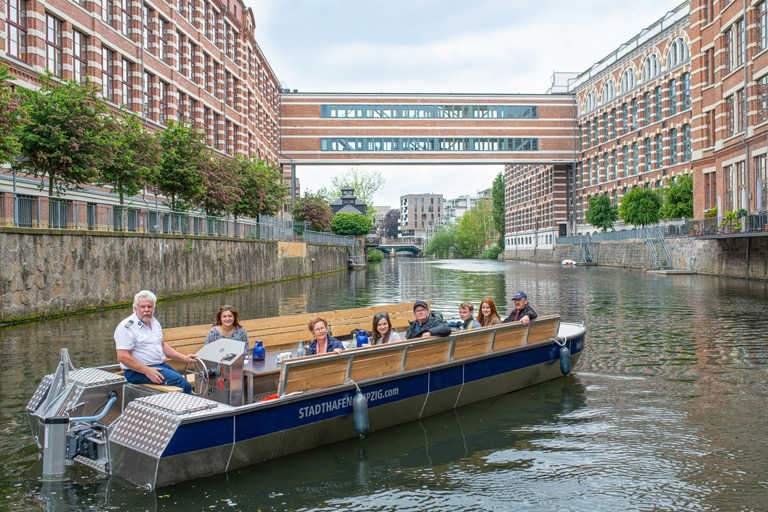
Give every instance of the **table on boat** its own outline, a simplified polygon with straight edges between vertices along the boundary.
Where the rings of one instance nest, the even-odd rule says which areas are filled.
[[[297,356],[297,350],[296,350],[266,351],[264,360],[253,360],[250,356],[248,362],[243,362],[243,373],[248,382],[247,403],[253,403],[254,391],[254,377],[271,373],[278,374],[281,367],[276,360],[277,356],[282,353],[290,352],[293,358]],[[269,390],[263,390],[264,393]],[[276,392],[276,387],[273,391]]]

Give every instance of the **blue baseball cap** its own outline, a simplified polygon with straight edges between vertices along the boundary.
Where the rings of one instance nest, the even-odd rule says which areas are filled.
[[[521,299],[527,299],[527,294],[521,291],[518,291],[513,297],[512,299],[514,300]]]

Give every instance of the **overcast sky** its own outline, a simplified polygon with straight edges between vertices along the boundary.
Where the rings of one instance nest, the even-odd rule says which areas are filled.
[[[626,2],[617,0],[396,0],[245,0],[253,8],[256,21],[256,38],[278,78],[285,87],[305,92],[508,93],[544,93],[549,86],[552,72],[582,72],[678,5],[680,1],[660,0]],[[441,193],[450,198],[488,188],[501,166],[413,167],[379,166],[388,183],[375,199],[375,204],[396,206],[400,195],[425,192]],[[303,189],[317,190],[345,168],[299,167],[297,174]]]

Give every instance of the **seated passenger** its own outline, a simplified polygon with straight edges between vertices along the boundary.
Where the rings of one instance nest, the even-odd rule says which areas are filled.
[[[373,320],[371,344],[375,345],[392,342],[401,341],[399,334],[393,330],[390,318],[387,312],[379,312],[374,315]]]
[[[526,293],[519,291],[513,296],[513,299],[515,308],[506,319],[504,319],[503,323],[521,321],[523,325],[528,325],[530,321],[537,318],[537,315],[528,302]]]
[[[245,344],[244,351],[245,355],[249,353],[249,343],[247,331],[239,322],[239,313],[232,305],[222,305],[216,316],[216,320],[206,337],[205,344],[208,344],[222,338],[228,338],[244,342]]]
[[[413,309],[415,320],[411,322],[406,333],[406,339],[412,339],[427,336],[438,336],[436,337],[448,336],[451,332],[450,326],[446,322],[439,318],[433,313],[429,311],[427,302],[419,300],[414,303],[414,309]]]
[[[306,355],[322,354],[331,351],[340,354],[344,347],[342,343],[328,333],[327,323],[324,319],[317,317],[308,323],[309,330],[315,338],[314,342],[307,348]]]
[[[481,303],[477,319],[481,326],[484,327],[500,324],[501,320],[494,302],[492,298],[485,298]]]
[[[463,301],[459,306],[459,312],[462,323],[459,327],[459,330],[468,330],[478,328],[482,326],[473,317],[473,312],[474,308],[472,304],[467,301]]]

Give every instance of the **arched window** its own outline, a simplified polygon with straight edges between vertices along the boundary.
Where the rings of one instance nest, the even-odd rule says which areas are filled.
[[[587,94],[585,102],[585,112],[587,112],[591,111],[595,109],[597,105],[596,96],[594,89]]]
[[[688,60],[689,56],[689,50],[687,44],[682,37],[677,37],[672,43],[669,48],[667,59],[668,68],[672,68]]]
[[[606,104],[614,99],[615,93],[615,85],[613,80],[608,80],[604,85],[602,89],[601,96],[601,104]]]
[[[620,86],[620,91],[622,94],[627,92],[635,87],[636,76],[634,70],[630,67],[623,72],[621,81]]]
[[[654,54],[650,54],[646,59],[643,66],[642,71],[642,83],[650,80],[659,74],[660,69],[658,57]]]

